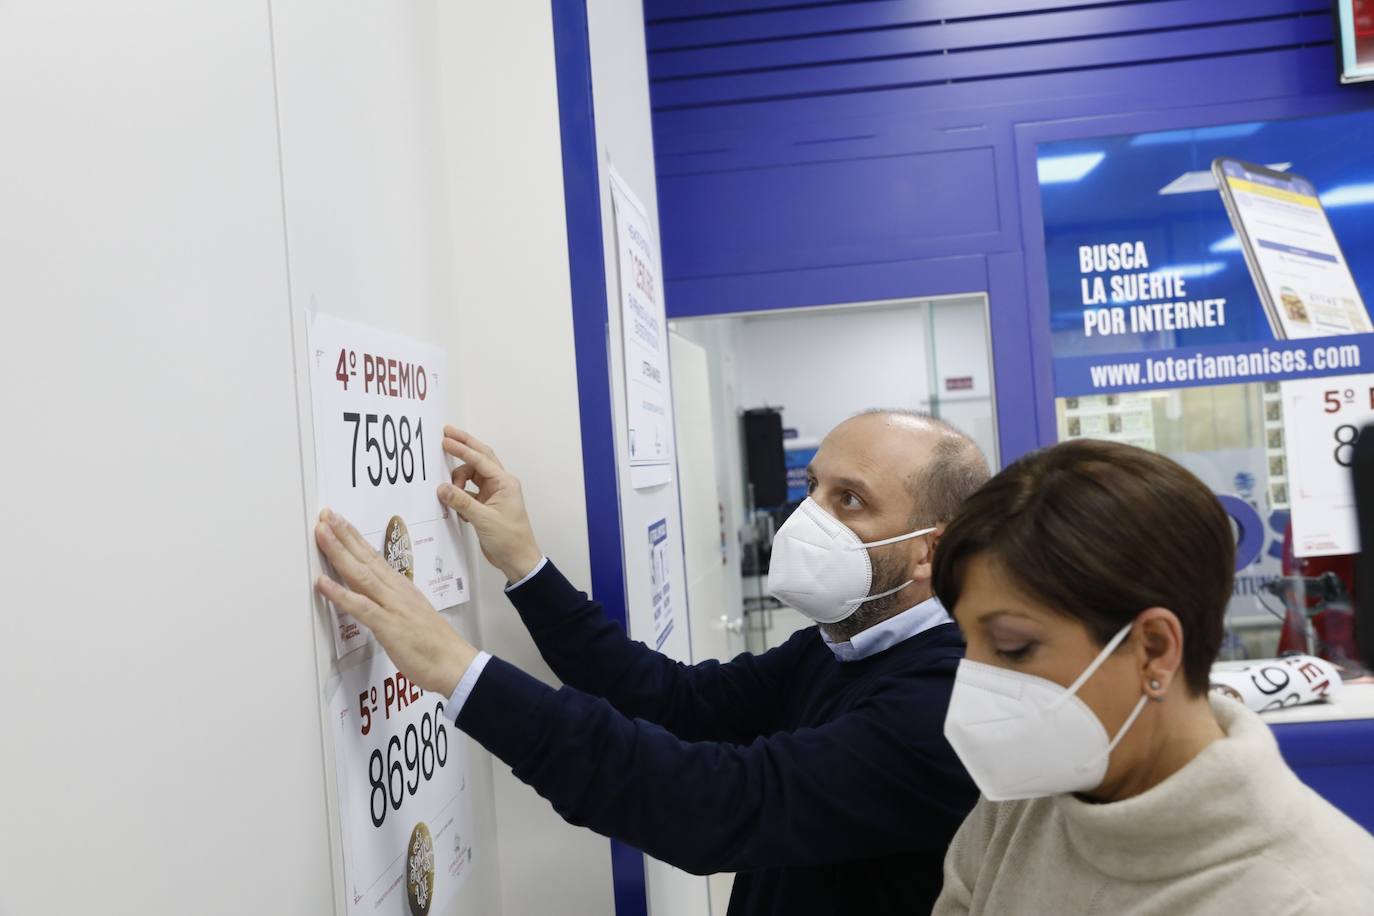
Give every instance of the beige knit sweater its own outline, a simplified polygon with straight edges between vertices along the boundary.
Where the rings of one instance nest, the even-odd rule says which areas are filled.
[[[981,798],[954,838],[944,864],[944,887],[933,916],[965,914],[1146,916],[1312,914],[1347,916],[1374,914],[1374,838],[1307,787],[1287,767],[1265,722],[1236,702],[1216,697],[1211,704],[1227,737],[1211,744],[1181,770],[1141,795],[1115,803],[1091,804],[1070,795],[997,804]]]

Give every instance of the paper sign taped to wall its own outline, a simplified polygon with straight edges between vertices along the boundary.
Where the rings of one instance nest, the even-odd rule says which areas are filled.
[[[348,916],[381,913],[444,913],[471,869],[475,838],[465,755],[467,739],[455,729],[445,712],[445,698],[424,691],[410,683],[383,651],[340,675],[340,688],[330,695],[329,719],[336,723],[335,758],[343,847]]]
[[[1295,557],[1336,556],[1356,553],[1360,550],[1351,467],[1355,443],[1363,426],[1374,421],[1374,373],[1354,376],[1330,377],[1281,383],[1282,410]]]
[[[616,231],[625,376],[627,441],[624,445],[632,485],[636,490],[660,485],[671,481],[675,450],[665,313],[658,250],[646,211],[624,180],[612,169],[610,179]]]
[[[358,323],[318,313],[310,327],[310,366],[319,507],[328,507],[348,519],[394,568],[412,580],[438,610],[467,601],[470,582],[455,520],[437,497],[437,487],[450,478],[441,443],[446,412],[444,393],[445,356],[443,349]],[[367,644],[373,637],[358,621],[334,608],[334,642],[339,658]]]

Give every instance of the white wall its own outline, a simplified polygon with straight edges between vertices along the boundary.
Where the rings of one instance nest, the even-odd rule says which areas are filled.
[[[738,591],[738,571],[724,564],[713,429],[713,399],[707,350],[676,333],[669,333],[673,365],[673,403],[679,453],[678,462],[682,510],[685,563],[691,599],[690,616],[693,654],[696,660],[733,658],[742,648],[742,619],[739,607],[728,605],[728,579]],[[709,881],[710,913],[726,913],[734,875],[716,874]]]
[[[837,424],[863,408],[878,406],[927,408],[930,390],[926,351],[927,321],[923,305],[878,309],[842,309],[744,318],[740,325],[737,355],[740,407],[781,406],[784,426],[796,429],[800,438],[818,440]]]
[[[930,411],[932,394],[939,399],[939,414],[974,437],[991,457],[994,441],[989,403],[991,378],[985,308],[981,296],[892,306],[790,311],[739,318],[735,358],[739,369],[739,407],[782,406],[784,427],[795,428],[802,440],[818,441],[838,423],[867,407],[898,407]],[[968,390],[946,391],[946,377],[972,376],[975,386]]]
[[[3,450],[3,583],[9,627],[0,661],[7,733],[18,738],[0,758],[0,782],[14,787],[0,831],[0,912],[328,913],[340,902],[341,866],[319,693],[333,656],[312,598],[313,456],[297,371],[308,309],[358,318],[447,347],[454,417],[494,443],[523,480],[543,545],[575,580],[586,584],[587,558],[549,4],[484,7],[445,1],[397,5],[280,0],[270,4],[54,4],[29,0],[0,4],[0,146],[0,337],[24,386],[7,386],[0,409],[23,447]],[[601,914],[613,911],[607,841],[563,824],[546,803],[479,752],[469,763],[479,805],[476,868],[452,912]],[[476,600],[453,617],[481,645],[547,678],[494,575],[472,554]]]
[[[711,390],[711,428],[720,522],[725,534],[725,564],[720,611],[733,617],[742,614],[743,590],[739,573],[741,566],[740,522],[744,513],[744,501],[742,447],[739,411],[737,355],[739,319],[719,319],[674,321],[673,332],[702,347],[706,354],[708,378]],[[731,657],[745,650],[744,638],[731,636]]]
[[[0,669],[6,736],[0,779],[10,789],[0,830],[0,913],[329,913],[334,897],[309,588],[268,7],[261,3],[62,4],[33,0],[0,4],[0,256],[0,333],[15,377],[31,380],[0,395],[5,434],[1,547],[6,627]]]
[[[462,417],[521,479],[529,512],[542,547],[579,588],[591,586],[574,352],[551,16],[549,3],[483,4],[445,3],[440,18],[447,125],[447,152],[456,281],[454,358],[465,368]],[[494,779],[502,910],[508,916],[542,913],[609,914],[614,911],[608,840],[565,823],[548,804],[497,762]],[[504,595],[499,575],[487,574],[478,578],[476,600],[483,647],[553,684],[554,680]]]
[[[389,7],[321,0],[277,0],[271,11],[291,304],[296,343],[304,503],[302,526],[308,531],[318,510],[314,424],[329,422],[311,411],[307,322],[315,311],[362,322],[448,347],[451,341],[446,315],[455,300],[443,149],[443,102],[435,2]],[[499,905],[497,830],[492,800],[490,759],[474,747],[466,755],[474,808],[474,864],[450,909],[496,909]],[[331,635],[322,627],[316,641],[320,685],[372,655],[368,649],[335,660]],[[331,836],[339,833],[333,728],[326,729],[324,775],[330,801]],[[450,613],[455,626],[480,644],[471,603]],[[444,377],[445,395],[456,400],[466,378],[458,361]],[[308,581],[322,571],[315,551],[307,549]],[[343,881],[335,881],[336,912],[345,906]],[[322,625],[329,617],[324,601],[316,601],[316,620]],[[460,420],[457,403],[449,415]]]
[[[931,304],[933,378],[939,416],[959,428],[977,442],[995,471],[999,466],[988,317],[986,300],[982,296],[963,299],[942,300]],[[972,388],[955,390],[948,389],[947,380],[952,378],[972,378]]]
[[[691,616],[692,648],[696,659],[727,659],[738,653],[732,650],[729,621],[739,622],[739,609],[726,604],[725,572],[737,579],[736,573],[727,569],[722,545],[714,437],[712,433],[712,398],[706,349],[672,332],[669,337],[673,360],[673,398],[679,456],[679,488],[682,506],[686,574],[692,599]]]

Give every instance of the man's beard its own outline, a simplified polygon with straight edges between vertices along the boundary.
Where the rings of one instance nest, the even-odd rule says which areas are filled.
[[[851,615],[835,623],[821,625],[829,639],[837,642],[848,641],[855,635],[905,609],[900,604],[900,591],[886,596],[867,601],[859,605]],[[873,583],[869,592],[880,594],[902,586],[907,580],[906,557],[899,551],[888,555],[873,558]]]

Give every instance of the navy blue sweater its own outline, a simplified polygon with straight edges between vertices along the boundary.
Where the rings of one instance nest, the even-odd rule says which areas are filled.
[[[499,659],[490,660],[456,719],[458,726],[504,761],[570,822],[618,838],[691,873],[737,872],[728,914],[793,916],[908,916],[929,911],[941,887],[941,862],[949,841],[978,796],[941,731],[963,643],[954,624],[936,626],[862,661],[839,663],[812,626],[762,655],[684,666],[634,641],[550,564],[510,595],[546,661],[567,686],[557,691]]]

